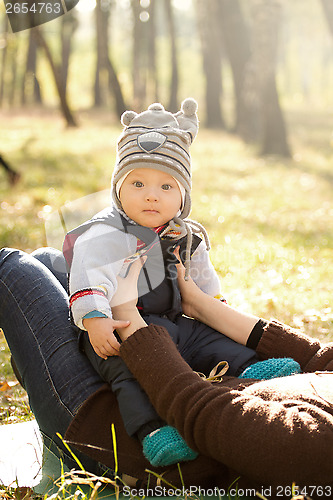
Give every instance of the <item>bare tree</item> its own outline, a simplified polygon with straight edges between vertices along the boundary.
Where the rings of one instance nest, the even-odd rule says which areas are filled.
[[[18,41],[16,38],[8,36],[8,30],[9,26],[7,20],[5,20],[4,43],[4,47],[2,53],[2,57],[0,89],[0,106],[6,100],[9,105],[13,105],[14,103],[17,85],[18,51]]]
[[[9,182],[12,186],[16,184],[19,180],[20,178],[20,174],[14,170],[12,166],[4,159],[2,155],[0,155],[0,164],[4,169],[7,175]]]
[[[333,36],[333,4],[331,0],[321,0],[321,2],[324,12],[330,31]]]
[[[235,102],[235,116],[234,131],[242,137],[246,141],[255,141],[258,137],[258,116],[255,110],[249,101],[245,98],[244,85],[246,68],[251,55],[249,30],[243,14],[239,0],[217,0],[219,9],[218,10],[217,18],[220,25],[220,32],[232,72]]]
[[[147,99],[158,101],[159,88],[158,81],[158,74],[156,60],[156,11],[162,3],[158,0],[147,0],[145,1],[131,0],[133,29],[132,56],[132,75],[133,89],[134,107],[138,109],[145,107]]]
[[[248,27],[242,12],[240,0],[216,0],[218,9],[215,16],[219,21],[220,31],[232,71],[235,97],[235,131],[246,141],[259,142],[262,154],[277,154],[285,156],[290,155],[286,129],[276,86],[276,68],[278,41],[278,32],[281,8],[280,0],[253,0],[248,4],[251,17]]]
[[[101,1],[96,2],[95,13],[96,39],[96,66],[95,70],[94,91],[94,105],[97,107],[106,105],[106,92],[104,82],[103,73],[106,71],[103,62],[105,60],[105,56],[103,53],[108,45],[108,38],[106,41],[106,47],[103,43],[103,35],[107,30],[105,26],[105,22],[108,23],[109,16],[108,13],[104,16],[101,7]]]
[[[36,72],[37,68],[37,44],[35,39],[31,31],[29,33],[29,38],[27,54],[26,63],[26,68],[22,78],[21,87],[21,104],[24,105],[27,103],[27,100],[36,103],[41,103],[42,99],[40,87]]]
[[[9,106],[13,106],[17,102],[19,86],[18,84],[20,76],[20,66],[19,62],[20,58],[20,46],[18,38],[9,34],[9,27],[8,16],[4,16],[3,37],[3,43],[4,45],[2,49],[1,60],[0,89],[0,107],[6,102]]]
[[[132,73],[133,89],[134,107],[141,109],[144,107],[146,98],[146,55],[145,51],[147,35],[147,23],[142,21],[142,9],[138,0],[131,0],[133,23],[133,34],[132,57]]]
[[[65,89],[63,84],[63,80],[61,76],[61,68],[56,64],[54,60],[51,52],[46,40],[42,32],[39,27],[34,27],[32,31],[37,43],[43,49],[51,70],[54,79],[60,102],[61,109],[64,117],[68,126],[73,127],[77,126],[77,123],[67,101],[66,89]]]
[[[171,0],[165,0],[166,18],[167,18],[170,43],[171,74],[170,83],[170,91],[168,109],[174,112],[178,109],[178,89],[179,83],[178,60],[178,53],[177,48],[175,26],[172,5]]]
[[[251,27],[251,55],[245,66],[243,81],[242,96],[251,112],[258,115],[258,141],[263,155],[274,154],[290,157],[290,152],[284,118],[279,102],[279,98],[276,85],[276,70],[279,28],[281,13],[281,5],[280,0],[252,0],[250,10],[252,18]]]
[[[96,55],[97,53],[94,90],[94,100],[95,106],[99,106],[106,105],[108,95],[110,94],[114,97],[117,114],[120,116],[126,109],[123,95],[116,71],[111,61],[109,54],[110,37],[109,34],[109,20],[111,9],[111,3],[107,1],[97,0],[95,11],[96,27]]]
[[[2,106],[4,98],[5,88],[5,73],[7,57],[7,53],[8,33],[9,24],[8,17],[4,15],[4,25],[3,29],[4,37],[4,46],[2,50],[1,65],[0,86],[0,106]]]
[[[205,0],[196,0],[197,23],[201,42],[203,66],[206,86],[205,96],[206,108],[206,126],[216,128],[224,128],[225,125],[221,110],[222,88],[222,54],[220,29],[218,18],[218,5],[216,0],[211,0],[208,2]]]
[[[78,21],[74,10],[72,10],[61,18],[61,31],[60,35],[61,39],[61,52],[62,56],[61,61],[61,75],[63,88],[66,93],[67,88],[68,74],[72,43],[73,37],[76,30],[78,26]]]
[[[148,75],[147,90],[150,100],[159,101],[159,88],[158,75],[156,61],[157,56],[156,55],[156,4],[157,6],[156,0],[152,0],[147,8],[147,12],[149,16],[148,31],[148,44],[147,51],[148,59],[147,64],[148,68]]]

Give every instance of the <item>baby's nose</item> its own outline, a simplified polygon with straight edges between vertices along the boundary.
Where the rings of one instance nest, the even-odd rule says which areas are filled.
[[[146,200],[149,201],[157,201],[158,199],[158,195],[156,190],[154,189],[149,189],[146,193]]]

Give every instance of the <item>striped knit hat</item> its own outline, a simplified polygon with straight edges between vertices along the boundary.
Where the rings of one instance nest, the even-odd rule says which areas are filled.
[[[122,183],[125,179],[127,174],[136,168],[158,169],[174,177],[182,188],[183,201],[180,218],[184,218],[189,215],[191,207],[191,161],[189,148],[198,133],[197,103],[193,98],[184,100],[178,113],[173,114],[165,110],[161,103],[155,103],[149,106],[148,110],[138,114],[133,111],[125,111],[120,119],[125,128],[119,139],[117,160],[112,179],[112,198],[117,207],[122,209],[118,195]]]

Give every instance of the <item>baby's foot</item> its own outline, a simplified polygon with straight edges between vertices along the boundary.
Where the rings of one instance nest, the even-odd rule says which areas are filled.
[[[145,456],[153,466],[165,466],[185,461],[194,460],[198,455],[198,453],[189,448],[186,442],[180,435],[176,429],[170,426],[164,426],[152,432],[145,437],[142,443],[143,447],[143,452]]]
[[[239,377],[240,378],[266,380],[280,377],[284,377],[302,372],[299,364],[291,358],[272,358],[270,359],[255,363],[246,368]]]

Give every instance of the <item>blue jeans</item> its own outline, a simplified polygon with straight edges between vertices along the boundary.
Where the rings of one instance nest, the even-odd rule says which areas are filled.
[[[62,450],[65,462],[72,468],[73,463],[56,433],[64,434],[81,405],[104,384],[86,357],[78,348],[77,334],[69,319],[68,296],[64,287],[66,283],[66,273],[60,252],[55,251],[53,260],[49,249],[35,252],[35,256],[13,249],[1,249],[0,254],[0,326],[3,330],[8,344],[29,397],[30,405],[47,445],[53,443],[57,445],[56,451]],[[82,461],[85,467],[92,472],[101,473],[99,465],[90,458],[74,450],[76,454]]]

